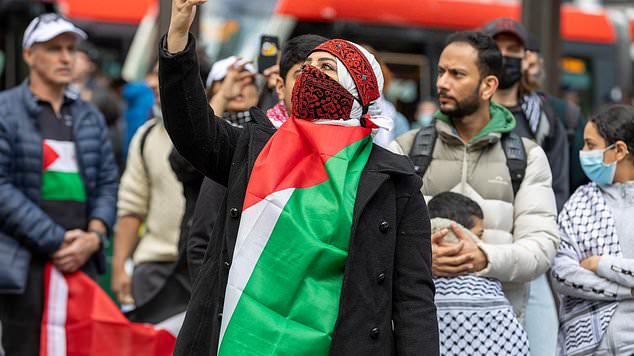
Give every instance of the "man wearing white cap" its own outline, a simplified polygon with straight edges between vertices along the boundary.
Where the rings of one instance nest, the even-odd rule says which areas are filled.
[[[0,321],[3,327],[2,343],[7,355],[39,355],[40,326],[43,310],[43,266],[50,261],[61,273],[71,273],[80,269],[93,277],[105,271],[105,260],[102,249],[115,218],[117,182],[117,171],[103,116],[92,106],[67,89],[72,77],[76,40],[87,37],[84,32],[59,15],[45,14],[34,19],[26,29],[23,41],[23,57],[30,69],[29,78],[17,87],[0,93],[0,310]]]
[[[206,80],[207,96],[209,103],[215,112],[221,113],[221,117],[235,126],[241,127],[251,120],[249,109],[257,104],[258,100],[258,90],[255,81],[256,70],[250,62],[235,56],[231,56],[214,63]]]

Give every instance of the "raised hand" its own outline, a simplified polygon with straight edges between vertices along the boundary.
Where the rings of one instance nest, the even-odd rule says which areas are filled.
[[[266,69],[262,73],[265,79],[267,87],[272,90],[275,89],[277,82],[278,77],[280,77],[280,70],[279,65],[276,64]]]
[[[239,60],[228,68],[227,74],[223,80],[220,91],[223,98],[227,101],[229,101],[241,94],[244,87],[253,83],[255,73],[251,73],[244,68],[250,62],[242,60]]]
[[[188,34],[192,23],[196,13],[196,6],[206,3],[208,0],[172,0],[172,5],[170,23],[167,38],[167,50],[171,53],[176,53],[182,51],[187,45]]]

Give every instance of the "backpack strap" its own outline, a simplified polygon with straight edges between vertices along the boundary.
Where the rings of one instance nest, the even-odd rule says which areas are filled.
[[[510,132],[511,133],[504,133],[501,138],[501,143],[506,159],[507,166],[509,170],[514,196],[516,196],[526,172],[527,164],[527,157],[526,150],[522,141],[521,137],[514,133]]]
[[[435,125],[432,124],[421,128],[416,134],[414,141],[409,153],[409,157],[413,161],[416,172],[422,179],[432,160],[432,156],[437,136]]]
[[[527,154],[523,143],[521,137],[512,132],[503,134],[501,138],[501,142],[510,176],[514,195],[516,195],[524,178],[527,166]],[[416,134],[413,144],[409,153],[409,157],[413,161],[416,173],[421,177],[423,177],[431,162],[436,141],[437,133],[434,125],[422,127]]]
[[[156,126],[157,122],[155,121],[151,123],[150,123],[147,128],[142,134],[140,141],[139,150],[141,159],[143,163],[144,169],[146,173],[148,172],[147,165],[144,155],[144,151],[146,142],[149,134],[152,129]]]

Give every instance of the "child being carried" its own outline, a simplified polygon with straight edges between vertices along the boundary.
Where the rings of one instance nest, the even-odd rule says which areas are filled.
[[[495,279],[479,276],[476,272],[454,277],[434,277],[436,289],[435,301],[437,308],[441,346],[441,355],[487,355],[493,351],[500,355],[529,355],[528,341],[525,331],[513,312],[512,306],[504,295],[501,282]],[[432,234],[446,228],[449,232],[440,243],[447,244],[455,244],[461,241],[452,231],[451,225],[456,224],[463,234],[478,244],[484,232],[483,226],[483,211],[475,201],[463,195],[451,192],[444,192],[436,196],[427,203],[431,220]]]

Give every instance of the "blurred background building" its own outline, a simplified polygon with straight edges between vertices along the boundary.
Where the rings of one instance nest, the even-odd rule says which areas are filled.
[[[522,21],[522,8],[538,7],[542,1],[499,0],[473,1],[463,0],[276,0],[226,0],[209,2],[203,8],[196,27],[201,45],[201,50],[211,61],[235,54],[255,59],[261,34],[278,35],[282,42],[289,37],[305,33],[313,33],[331,37],[340,37],[367,44],[377,49],[393,72],[394,78],[386,94],[408,118],[412,119],[419,100],[434,96],[435,66],[447,35],[457,30],[474,29],[495,18],[507,16]],[[120,78],[129,81],[142,78],[148,66],[155,58],[157,36],[167,28],[170,0],[0,0],[0,90],[20,83],[27,73],[21,57],[21,39],[24,29],[32,17],[47,11],[56,11],[68,17],[88,32],[90,39],[100,50],[101,73],[116,82]],[[554,62],[559,73],[549,76],[550,88],[578,103],[586,114],[607,101],[629,100],[632,94],[634,50],[634,4],[627,0],[598,1],[594,0],[565,1],[554,13],[532,19],[533,26],[540,21],[560,28],[560,38],[554,30],[553,43],[561,56],[544,60]],[[544,41],[544,34],[535,34],[538,39]],[[547,39],[539,46],[549,48]]]

